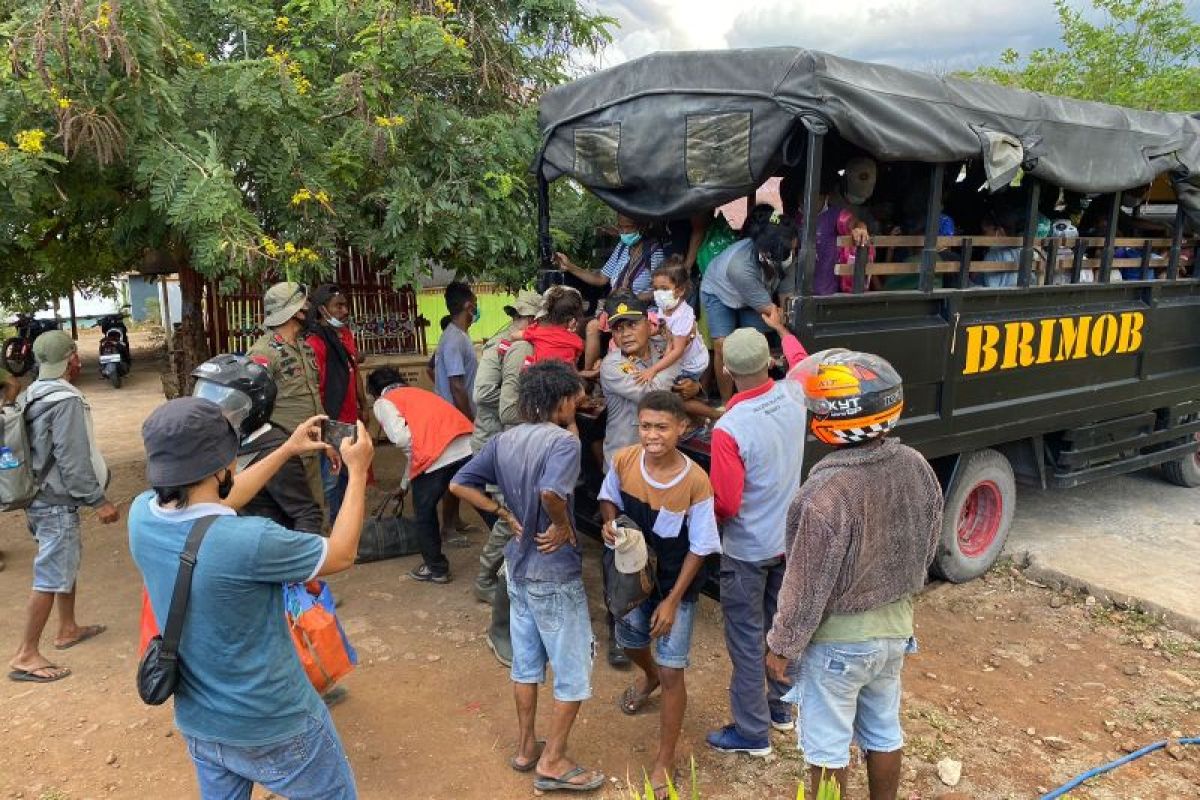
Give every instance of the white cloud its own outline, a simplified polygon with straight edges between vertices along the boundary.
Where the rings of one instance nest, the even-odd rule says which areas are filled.
[[[938,71],[967,68],[995,62],[1006,48],[1012,47],[1022,52],[1056,43],[1058,36],[1057,18],[1051,0],[839,0],[827,3],[798,0],[591,0],[594,8],[621,21],[612,45],[601,56],[598,66],[609,66],[659,50],[714,49],[784,45],[805,47],[853,58]]]

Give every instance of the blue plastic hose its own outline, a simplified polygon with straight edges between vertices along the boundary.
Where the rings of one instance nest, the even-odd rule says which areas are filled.
[[[1138,750],[1106,764],[1096,767],[1078,775],[1062,786],[1042,796],[1040,800],[1054,800],[1063,796],[1073,789],[1094,778],[1171,744],[1171,740],[1165,740],[1145,746]],[[1180,745],[1200,745],[1200,737],[1189,737],[1176,740]]]

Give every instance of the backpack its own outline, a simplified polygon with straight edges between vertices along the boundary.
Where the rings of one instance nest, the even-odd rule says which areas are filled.
[[[25,419],[25,413],[27,406],[26,397],[23,392],[14,405],[0,407],[0,445],[9,449],[17,462],[16,466],[0,469],[0,512],[20,510],[28,507],[36,497],[41,486],[32,469],[31,456]]]

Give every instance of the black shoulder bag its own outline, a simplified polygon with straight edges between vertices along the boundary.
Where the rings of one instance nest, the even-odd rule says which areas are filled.
[[[160,705],[176,692],[179,675],[178,649],[189,598],[193,572],[202,541],[209,528],[219,517],[214,515],[201,518],[194,523],[190,531],[184,548],[180,555],[180,564],[174,586],[173,593],[164,631],[150,640],[139,664],[137,679],[138,693],[145,704]]]

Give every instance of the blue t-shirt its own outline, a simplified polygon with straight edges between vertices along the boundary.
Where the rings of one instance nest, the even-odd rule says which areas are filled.
[[[181,553],[194,521],[207,515],[223,515],[208,530],[199,550],[180,645],[181,681],[174,696],[176,725],[184,735],[235,746],[259,746],[277,743],[304,733],[309,715],[320,716],[322,702],[300,664],[285,618],[283,583],[310,580],[324,561],[328,543],[321,536],[290,531],[263,517],[237,517],[231,509],[217,504],[202,504],[177,510],[159,508],[152,492],[145,492],[133,501],[128,520],[130,550],[145,582],[159,630],[165,626]]]
[[[454,399],[450,387],[450,377],[463,377],[467,398],[473,398],[473,389],[477,366],[477,356],[469,335],[455,324],[449,324],[443,333],[438,343],[435,356],[435,392],[449,403],[454,404]]]
[[[525,423],[496,436],[455,475],[451,482],[482,490],[489,484],[499,486],[507,505],[522,525],[523,535],[509,540],[504,551],[510,579],[563,583],[582,578],[582,549],[566,543],[552,554],[541,554],[533,537],[549,528],[550,521],[541,504],[541,492],[549,491],[567,500],[569,515],[573,515],[573,493],[581,470],[581,447],[579,439],[572,433],[551,423]]]

